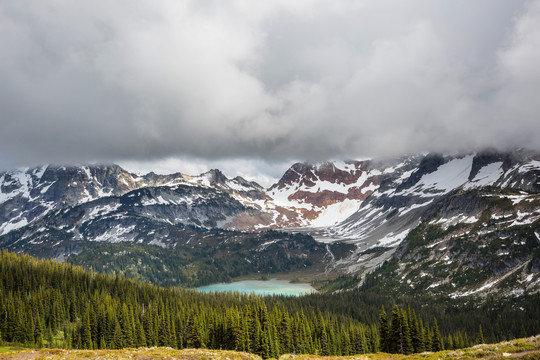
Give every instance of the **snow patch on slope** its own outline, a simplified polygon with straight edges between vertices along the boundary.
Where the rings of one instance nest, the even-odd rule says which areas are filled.
[[[32,180],[30,174],[27,173],[28,169],[18,169],[5,173],[0,179],[0,185],[5,186],[16,186],[17,188],[12,191],[5,193],[0,190],[0,203],[3,203],[14,198],[18,196],[25,198],[30,199],[30,188],[32,185]],[[11,180],[6,184],[6,178],[11,178]]]
[[[343,220],[347,218],[356,212],[360,206],[362,202],[358,200],[345,199],[343,202],[336,203],[328,206],[326,208],[322,208],[320,215],[316,219],[311,222],[311,226],[316,227],[321,227],[330,226],[334,225]]]
[[[455,292],[451,294],[450,293],[450,297],[454,298],[467,296],[475,294],[491,288],[498,282],[502,279],[497,279],[495,280],[487,283],[480,287],[476,289],[465,292]]]
[[[120,202],[116,204],[112,205],[105,205],[95,206],[95,207],[91,209],[87,216],[88,218],[92,218],[98,215],[101,216],[112,212],[118,210],[121,206]]]
[[[496,162],[487,165],[487,166],[482,167],[473,180],[471,180],[469,184],[465,185],[465,188],[468,189],[475,187],[480,187],[485,186],[492,185],[499,180],[504,173],[502,166],[503,162]]]
[[[28,225],[28,222],[26,218],[22,218],[24,219],[17,220],[13,220],[9,222],[5,223],[0,226],[0,236],[1,236],[10,232],[10,231],[18,229]]]
[[[401,232],[396,234],[394,233],[390,233],[385,236],[378,241],[378,245],[381,246],[395,246],[402,242],[408,234],[410,230],[411,229],[406,229]]]
[[[116,224],[116,225],[110,228],[104,233],[89,240],[100,242],[106,241],[107,242],[116,243],[122,241],[129,241],[133,240],[136,235],[131,233],[135,228],[135,224],[128,227],[124,227],[120,224]]]
[[[428,190],[446,193],[451,191],[456,188],[461,186],[467,182],[472,166],[474,155],[469,155],[462,158],[453,159],[439,167],[436,171],[424,175],[412,189],[404,191],[403,194],[412,194],[421,190]]]

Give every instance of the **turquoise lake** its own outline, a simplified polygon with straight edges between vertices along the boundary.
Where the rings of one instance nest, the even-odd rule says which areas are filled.
[[[227,292],[236,291],[250,294],[251,293],[259,295],[282,295],[299,296],[309,294],[316,291],[310,284],[302,283],[292,283],[287,280],[270,279],[272,280],[248,280],[229,283],[222,283],[214,284],[197,288],[197,290],[205,292],[212,292],[216,291]]]

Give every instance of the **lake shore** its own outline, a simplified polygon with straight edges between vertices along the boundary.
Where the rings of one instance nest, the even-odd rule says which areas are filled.
[[[244,280],[227,283],[218,283],[196,288],[198,291],[207,292],[221,291],[224,292],[232,292],[236,291],[249,294],[253,293],[257,295],[277,295],[300,296],[318,292],[310,283],[296,283],[289,280],[278,279],[260,280],[254,280]]]

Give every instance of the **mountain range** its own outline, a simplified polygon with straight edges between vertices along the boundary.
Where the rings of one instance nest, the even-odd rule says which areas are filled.
[[[487,150],[471,153],[417,155],[385,160],[335,161],[316,164],[296,163],[287,170],[278,182],[267,189],[240,177],[229,179],[217,169],[194,177],[180,173],[168,175],[133,174],[116,165],[58,166],[49,165],[0,173],[0,247],[44,257],[52,257],[165,284],[195,285],[242,276],[282,273],[310,274],[311,279],[347,274],[357,276],[355,286],[375,277],[385,278],[388,286],[406,293],[420,291],[457,297],[496,294],[511,296],[540,291],[540,153],[524,149],[508,151]]]

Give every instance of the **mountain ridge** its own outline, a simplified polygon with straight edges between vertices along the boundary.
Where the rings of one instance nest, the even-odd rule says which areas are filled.
[[[127,242],[170,248],[178,246],[193,246],[189,239],[196,239],[204,245],[213,228],[255,234],[272,229],[310,233],[319,241],[335,244],[346,243],[353,250],[341,253],[338,260],[323,264],[330,272],[366,275],[394,257],[399,257],[403,268],[408,264],[401,249],[411,242],[411,234],[427,221],[441,227],[441,234],[458,225],[471,228],[471,239],[478,239],[478,229],[491,229],[491,234],[527,232],[536,242],[540,187],[540,153],[524,149],[504,152],[491,149],[473,153],[416,155],[383,161],[373,160],[293,164],[276,183],[267,189],[240,177],[229,179],[217,168],[196,176],[179,173],[167,175],[148,174],[135,175],[115,165],[69,167],[52,165],[0,173],[0,246],[21,251],[36,251],[47,244],[47,255],[63,259],[74,256],[99,243]],[[536,266],[519,280],[536,284]],[[519,265],[534,263],[534,258],[521,258]],[[189,229],[190,225],[203,230],[198,236]],[[507,276],[512,266],[498,267],[494,264]],[[246,242],[255,235],[241,235]],[[434,278],[424,289],[440,281]],[[525,244],[535,251],[537,243]],[[468,283],[467,287],[474,290],[475,283]],[[250,249],[260,249],[262,242]],[[331,249],[326,260],[333,258]],[[421,259],[424,266],[432,266]]]

